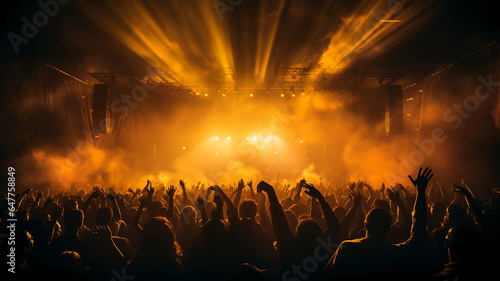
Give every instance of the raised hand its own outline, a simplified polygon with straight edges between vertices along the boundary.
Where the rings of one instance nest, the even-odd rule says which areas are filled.
[[[241,190],[245,187],[245,183],[243,179],[240,179],[240,181],[238,181],[237,188]]]
[[[170,185],[167,189],[166,194],[167,192],[168,197],[173,199],[173,197],[177,189],[174,185]]]
[[[154,187],[151,186],[151,183],[150,186],[150,187],[148,191],[147,192],[149,198],[152,198],[154,194],[155,190]]]
[[[318,190],[311,184],[304,183],[304,187],[305,187],[304,193],[305,193],[310,196],[317,199],[323,197],[320,191]]]
[[[222,207],[223,203],[221,195],[220,196],[218,192],[215,192],[214,195],[213,200],[217,207]]]
[[[433,176],[432,170],[427,167],[425,169],[422,174],[422,166],[419,170],[418,174],[416,179],[413,179],[410,174],[408,176],[413,185],[416,187],[418,192],[424,192],[425,194],[425,191],[430,180]]]
[[[263,191],[267,193],[273,192],[274,190],[274,188],[270,185],[264,181],[261,181],[257,186],[257,192],[261,192]]]
[[[467,197],[473,195],[467,187],[463,187],[455,184],[452,184],[452,191],[463,195]]]
[[[198,196],[196,201],[195,204],[198,209],[201,210],[205,209],[205,204],[204,199],[200,196]]]
[[[135,192],[130,188],[128,188],[128,192],[133,193],[131,194],[135,194]]]
[[[383,194],[386,188],[384,183],[382,183],[380,191],[381,191]]]
[[[386,193],[389,199],[396,202],[401,200],[400,197],[399,192],[396,190],[392,188],[390,188],[386,190]]]
[[[353,192],[355,187],[356,187],[356,183],[354,182],[348,182],[348,186],[351,191],[352,192]]]
[[[185,189],[185,183],[182,179],[178,181],[180,182],[179,183],[182,188]],[[199,184],[202,182],[197,183]]]
[[[349,193],[349,196],[353,202],[354,205],[357,206],[361,206],[362,194],[359,192],[354,192],[354,191]]]
[[[94,236],[95,235],[104,241],[112,241],[112,234],[110,229],[107,225],[105,226],[96,226],[93,232]]]

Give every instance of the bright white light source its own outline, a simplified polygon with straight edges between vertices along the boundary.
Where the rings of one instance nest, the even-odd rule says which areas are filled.
[[[253,136],[252,139],[252,140],[256,141],[254,140],[257,140],[257,136]]]
[[[270,140],[272,139],[272,136],[269,136],[267,137],[269,141]]]
[[[183,150],[187,149],[185,148],[187,147],[182,147]]]
[[[301,141],[300,139],[300,143],[303,143],[302,139]]]
[[[219,154],[217,153],[219,152],[215,152],[215,155]]]
[[[227,140],[230,140],[232,138],[229,136],[228,135]]]
[[[219,140],[219,137],[217,136],[214,137],[215,140]]]

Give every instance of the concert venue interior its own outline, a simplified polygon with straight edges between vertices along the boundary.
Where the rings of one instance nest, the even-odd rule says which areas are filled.
[[[176,185],[182,178],[190,189],[200,182],[205,185],[236,186],[239,179],[294,185],[303,178],[309,183],[341,187],[350,182],[365,181],[377,189],[381,186],[411,185],[408,175],[417,174],[419,167],[431,166],[437,180],[446,188],[466,177],[475,196],[491,197],[491,189],[500,187],[500,134],[498,14],[491,1],[456,0],[435,1],[385,0],[378,1],[230,0],[156,1],[149,0],[101,1],[11,1],[2,7],[1,96],[1,168],[15,167],[17,192],[32,188],[56,193],[72,190],[91,190],[94,185],[126,193],[128,189],[142,188],[148,179],[155,187]]]
[[[498,181],[499,137],[498,87],[485,99],[471,98],[482,81],[497,80],[498,48],[494,36],[498,30],[494,17],[488,10],[487,2],[465,1],[418,1],[352,1],[348,4],[341,1],[236,1],[235,6],[214,1],[175,2],[136,1],[93,3],[76,1],[58,6],[58,11],[34,32],[20,20],[24,16],[31,21],[40,7],[29,3],[13,4],[12,10],[5,9],[5,33],[11,32],[22,38],[4,36],[2,116],[4,164],[13,163],[24,173],[19,181],[26,185],[40,184],[62,189],[74,183],[96,182],[124,187],[136,185],[148,179],[168,184],[182,178],[214,183],[233,182],[242,177],[274,179],[278,176],[290,181],[306,177],[318,182],[320,178],[339,184],[351,180],[367,180],[375,183],[403,181],[407,173],[422,165],[433,165],[445,182],[454,180],[452,175],[467,173],[480,186]],[[432,133],[435,128],[443,130],[444,142],[432,140]],[[25,37],[22,32],[35,33],[32,38]],[[463,106],[463,114],[453,106]]]

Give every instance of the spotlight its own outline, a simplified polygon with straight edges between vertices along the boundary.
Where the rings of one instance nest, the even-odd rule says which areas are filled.
[[[300,139],[300,143],[303,143],[302,139],[301,141]]]
[[[254,140],[257,140],[257,136],[253,136],[252,139],[252,140],[256,141]]]
[[[255,95],[251,94],[250,93],[250,97],[253,97]]]
[[[247,137],[246,136],[246,140],[249,140],[251,138]]]
[[[218,136],[215,136],[214,138],[215,140],[219,140]]]
[[[226,97],[226,95],[224,94],[222,94],[222,97]]]
[[[218,155],[218,152],[215,152],[215,155]]]
[[[205,97],[208,97],[208,95],[209,94],[205,93]]]
[[[270,136],[266,137],[270,140],[272,139],[272,136]]]
[[[182,147],[183,150],[187,149],[185,148],[187,147]]]
[[[198,91],[197,93],[196,91],[196,95],[199,95]]]
[[[293,94],[290,96],[294,97],[297,95]]]
[[[283,94],[281,94],[282,99],[285,95]]]
[[[279,152],[275,152],[276,156],[278,153]]]
[[[230,140],[232,138],[229,136],[228,135],[227,140]]]

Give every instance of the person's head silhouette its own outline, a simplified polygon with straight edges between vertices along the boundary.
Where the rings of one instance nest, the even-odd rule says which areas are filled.
[[[366,237],[378,240],[384,240],[386,235],[389,233],[390,228],[392,224],[392,219],[390,214],[386,210],[379,208],[372,208],[368,213],[365,218]]]
[[[239,207],[239,212],[240,216],[242,219],[245,218],[255,219],[257,212],[257,206],[254,200],[243,200]]]

